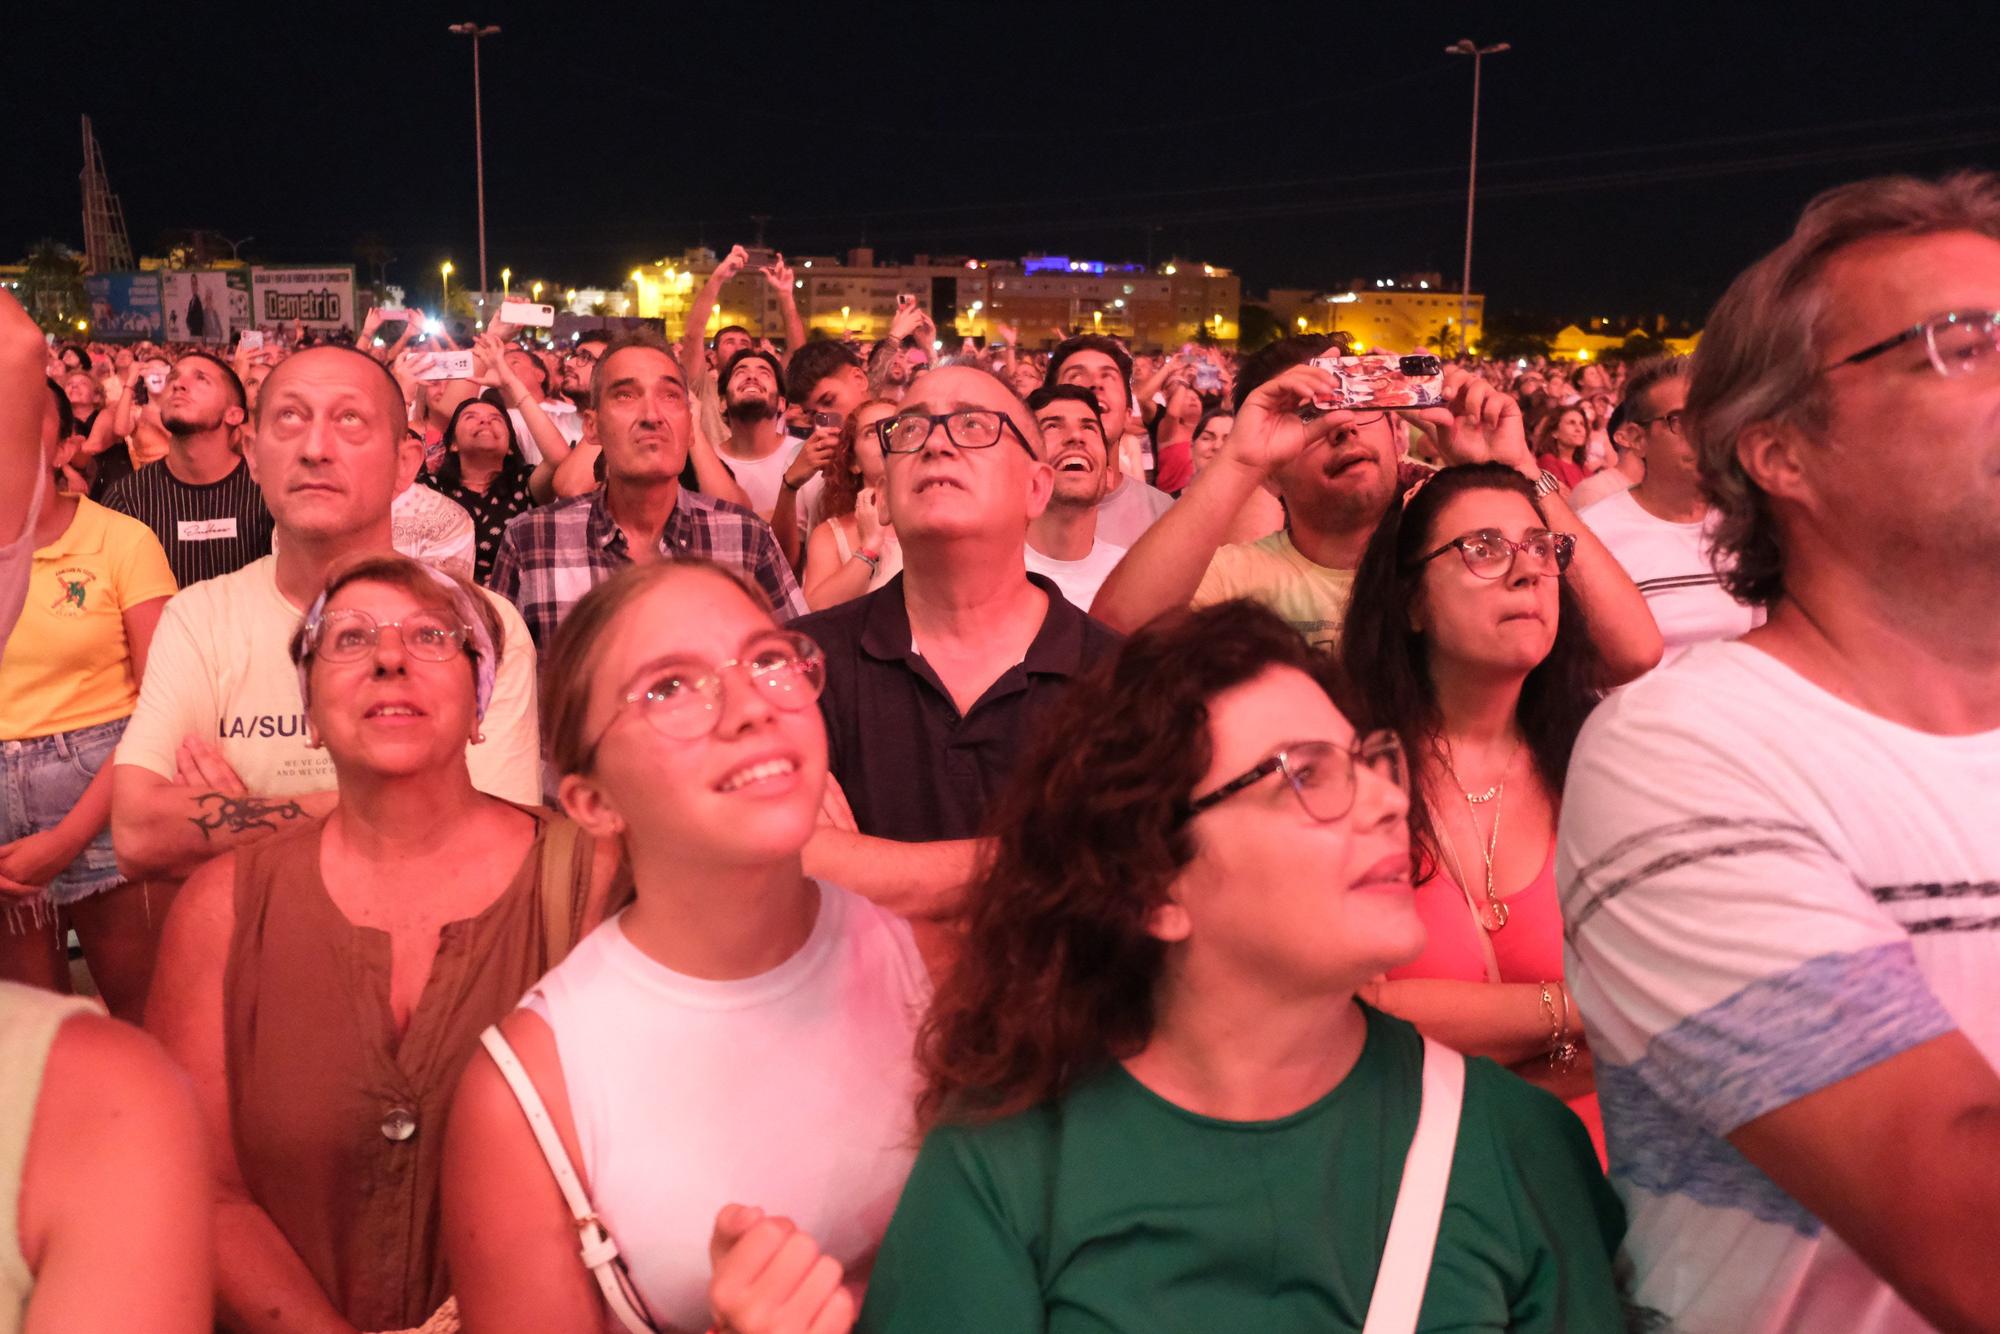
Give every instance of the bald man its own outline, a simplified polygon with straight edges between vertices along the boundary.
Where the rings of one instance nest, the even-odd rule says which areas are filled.
[[[421,447],[408,438],[402,394],[383,366],[351,349],[322,345],[280,362],[261,389],[247,460],[276,525],[276,552],[233,573],[191,586],[169,602],[155,636],[138,705],[115,756],[112,832],[121,870],[129,877],[181,878],[210,857],[328,812],[336,802],[334,769],[324,751],[308,748],[302,703],[287,641],[334,566],[368,554],[392,555],[391,508],[405,451]],[[504,598],[488,593],[505,629],[496,685],[480,743],[467,749],[474,785],[499,797],[531,804],[539,800],[539,742],[535,703],[535,653],[520,615]]]
[[[976,860],[975,838],[990,802],[1011,773],[1017,748],[1078,672],[1118,644],[1118,637],[1065,600],[1047,577],[1027,573],[1024,555],[1029,524],[1047,506],[1055,483],[1032,414],[1008,384],[980,367],[948,366],[920,377],[893,416],[882,422],[886,502],[904,553],[904,573],[875,592],[797,621],[794,627],[818,640],[827,657],[827,683],[821,702],[828,729],[831,770],[851,809],[853,830],[825,828],[807,849],[808,868],[908,916],[951,913]]]

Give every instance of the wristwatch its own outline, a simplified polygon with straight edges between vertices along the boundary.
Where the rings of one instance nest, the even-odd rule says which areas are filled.
[[[1545,497],[1559,490],[1562,484],[1560,479],[1550,471],[1543,469],[1534,487],[1537,497]]]
[[[875,573],[879,573],[880,563],[880,555],[872,554],[864,550],[857,550],[853,553],[855,558],[862,560],[870,567],[871,576]]]

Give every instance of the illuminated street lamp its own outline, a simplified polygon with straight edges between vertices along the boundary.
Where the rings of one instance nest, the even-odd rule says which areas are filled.
[[[503,282],[503,297],[508,296],[511,278],[511,268],[503,267],[501,274]]]
[[[543,282],[537,281],[531,284],[531,299],[538,302],[544,286]]]
[[[1307,331],[1308,325],[1307,316],[1301,315],[1296,318],[1296,323],[1299,331],[1302,335]]]
[[[443,298],[440,305],[448,308],[449,288],[449,278],[454,271],[454,266],[450,260],[445,260],[440,267],[441,278],[443,283]]]

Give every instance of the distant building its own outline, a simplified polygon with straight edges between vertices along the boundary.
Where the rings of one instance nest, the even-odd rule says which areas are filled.
[[[1356,279],[1338,289],[1273,289],[1263,302],[1287,333],[1346,333],[1359,351],[1409,352],[1421,348],[1435,352],[1457,352],[1465,342],[1476,352],[1483,334],[1483,294],[1471,294],[1466,304],[1467,337],[1461,339],[1459,293],[1444,288],[1439,274],[1421,273],[1389,278]]]
[[[997,341],[1001,323],[1017,329],[1023,347],[1046,347],[1071,332],[1090,331],[1116,335],[1138,350],[1174,347],[1202,336],[1233,347],[1239,333],[1241,281],[1225,267],[1174,259],[1154,270],[1062,256],[1032,255],[1018,261],[918,255],[907,265],[876,264],[872,250],[860,247],[844,257],[791,255],[797,305],[808,331],[872,340],[886,334],[900,295],[908,292],[931,316],[948,351],[962,338]],[[716,255],[705,250],[687,252],[681,260],[633,270],[634,314],[663,319],[677,335],[693,295],[715,269]],[[774,337],[783,334],[776,295],[761,275],[747,272],[725,284],[707,332],[735,323]]]

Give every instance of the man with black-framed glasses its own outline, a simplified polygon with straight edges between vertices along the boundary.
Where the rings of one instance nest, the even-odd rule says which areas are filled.
[[[1713,311],[1694,359],[1684,413],[1711,505],[1722,586],[1770,617],[1738,642],[1704,644],[1603,703],[1583,728],[1570,762],[1556,861],[1574,993],[1590,1025],[1614,1183],[1627,1204],[1634,1301],[1672,1329],[1873,1334],[1992,1328],[2000,1296],[1993,1246],[2000,1169],[2000,489],[2000,176],[1968,172],[1935,181],[1896,176],[1843,186],[1815,199],[1788,240],[1737,278]]]
[[[1737,601],[1722,588],[1713,557],[1711,508],[1702,492],[1695,451],[1683,412],[1688,390],[1686,358],[1662,356],[1635,366],[1628,380],[1617,441],[1620,450],[1642,460],[1643,477],[1628,489],[1581,506],[1578,515],[1619,561],[1647,601],[1662,634],[1668,661],[1695,643],[1735,638],[1763,623],[1763,610]]]
[[[806,850],[807,868],[909,916],[939,915],[957,907],[957,891],[972,878],[985,809],[1011,775],[1015,756],[1076,674],[1116,646],[1118,638],[1064,598],[1054,583],[1025,569],[1028,526],[1049,501],[1055,476],[1038,451],[1040,432],[1021,399],[1001,379],[980,368],[955,364],[918,379],[897,413],[876,426],[886,465],[882,492],[904,554],[904,573],[877,591],[801,619],[794,627],[819,642],[826,655],[826,687],[820,703],[827,724],[830,772],[851,813],[850,828],[825,827]]]

